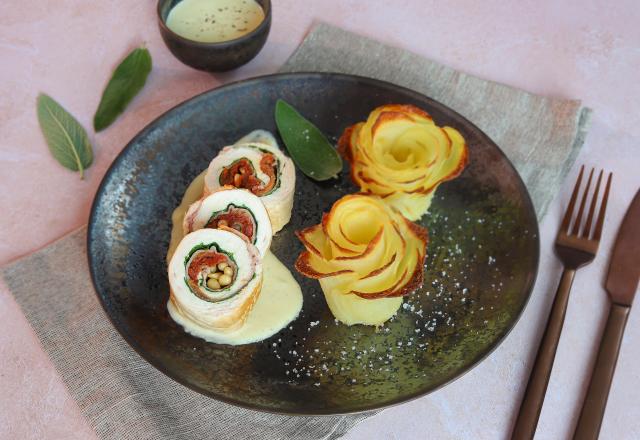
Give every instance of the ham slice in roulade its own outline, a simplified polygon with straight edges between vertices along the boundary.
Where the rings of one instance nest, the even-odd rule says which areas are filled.
[[[189,324],[194,323],[203,328],[221,331],[230,331],[239,328],[244,322],[260,293],[262,282],[262,263],[258,249],[243,235],[232,230],[226,229],[202,229],[192,232],[184,237],[177,248],[169,264],[168,273],[171,290],[168,308],[173,319],[189,331]]]
[[[293,162],[281,152],[277,146],[259,142],[250,142],[226,147],[212,160],[206,173],[204,193],[209,194],[226,185],[247,189],[261,199],[268,213],[274,233],[280,230],[290,220],[293,203],[295,184],[295,171]]]
[[[267,212],[260,198],[245,189],[237,189],[230,186],[225,186],[192,204],[185,215],[183,223],[183,231],[185,235],[203,228],[218,228],[224,226],[237,230],[247,237],[251,243],[257,247],[263,258],[271,245],[272,231],[270,220]]]

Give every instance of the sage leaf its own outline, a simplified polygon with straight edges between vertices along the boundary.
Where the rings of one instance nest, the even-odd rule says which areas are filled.
[[[37,114],[40,127],[51,153],[60,164],[73,171],[79,171],[81,180],[84,176],[84,170],[90,166],[93,160],[93,153],[91,144],[85,130],[76,119],[51,97],[45,94],[40,94],[37,99]]]
[[[93,121],[95,132],[100,131],[108,127],[126,108],[130,102],[143,87],[150,72],[152,67],[152,60],[149,51],[145,48],[137,48],[132,51],[119,65],[115,70],[104,91]]]
[[[313,124],[302,116],[291,105],[280,99],[276,103],[275,115],[276,123],[280,134],[293,161],[306,176],[318,181],[322,181],[335,177],[342,169],[342,159],[320,130]]]

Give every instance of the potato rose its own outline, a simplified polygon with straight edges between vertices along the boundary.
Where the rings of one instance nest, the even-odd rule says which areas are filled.
[[[396,313],[402,302],[402,296],[412,292],[422,284],[424,259],[426,254],[427,230],[409,221],[394,209],[375,196],[360,194],[346,195],[335,202],[329,213],[323,216],[322,223],[296,232],[306,249],[298,258],[295,265],[297,270],[307,277],[319,279],[329,307],[336,318],[348,325],[357,324],[380,325]]]
[[[354,183],[360,187],[363,192],[378,195],[387,203],[397,209],[410,220],[417,220],[427,211],[434,193],[440,183],[457,177],[467,164],[468,150],[463,137],[457,130],[449,127],[437,127],[428,113],[414,106],[393,104],[379,107],[371,112],[366,122],[361,122],[347,128],[339,139],[339,151],[351,164],[351,176]]]

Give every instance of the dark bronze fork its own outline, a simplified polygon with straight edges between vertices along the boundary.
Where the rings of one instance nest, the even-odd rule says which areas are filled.
[[[580,204],[578,212],[572,227],[572,219],[584,172],[584,166],[582,166],[568,206],[555,242],[555,252],[564,265],[564,269],[547,323],[512,434],[512,439],[521,440],[531,440],[535,433],[551,372],[565,317],[570,290],[577,269],[591,262],[594,258],[598,249],[602,231],[612,176],[609,174],[595,226],[593,223],[603,172],[600,171],[585,223],[581,224],[593,175],[592,168]]]

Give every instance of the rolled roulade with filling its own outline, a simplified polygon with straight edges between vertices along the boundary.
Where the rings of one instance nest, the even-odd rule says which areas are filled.
[[[270,219],[273,232],[277,232],[289,222],[293,205],[295,185],[295,171],[293,162],[281,152],[277,146],[259,142],[251,142],[224,147],[218,155],[211,162],[206,173],[204,193],[207,195],[226,185],[246,189],[260,198],[266,209]]]
[[[257,247],[263,258],[269,248],[273,234],[268,214],[260,198],[245,189],[237,189],[230,186],[225,186],[192,204],[185,215],[183,222],[183,229],[184,235],[203,228],[218,228],[222,226],[229,227],[240,232],[248,238],[251,243]]]
[[[192,322],[204,328],[222,331],[230,331],[241,327],[260,293],[262,282],[262,264],[259,251],[245,236],[230,229],[210,229],[204,228],[190,233],[182,239],[169,263],[168,274],[171,291],[168,308],[172,318],[189,330],[188,323]]]

